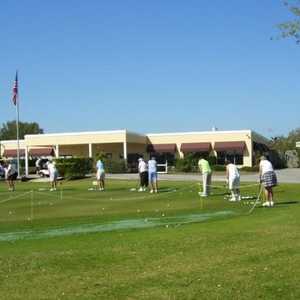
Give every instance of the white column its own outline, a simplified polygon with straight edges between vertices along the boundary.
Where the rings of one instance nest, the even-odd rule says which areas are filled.
[[[89,158],[92,158],[93,157],[92,148],[92,144],[90,143],[88,144],[89,148]]]
[[[59,147],[58,143],[55,147],[55,157],[58,158],[59,158]]]
[[[123,154],[124,160],[127,160],[127,144],[125,141],[123,144]]]
[[[28,176],[29,174],[28,159],[28,148],[26,145],[25,150],[25,175]]]

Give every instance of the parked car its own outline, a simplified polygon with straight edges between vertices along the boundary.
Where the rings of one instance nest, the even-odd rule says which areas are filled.
[[[38,175],[41,177],[49,177],[49,170],[47,169],[42,169],[38,171]]]
[[[40,177],[49,177],[48,165],[47,167],[47,165],[49,160],[47,159],[40,159],[39,163],[39,167],[38,174]]]

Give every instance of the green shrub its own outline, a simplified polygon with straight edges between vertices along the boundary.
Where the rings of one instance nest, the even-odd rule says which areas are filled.
[[[198,163],[199,159],[199,155],[197,155],[193,153],[188,153],[190,154],[186,154],[184,158],[178,159],[177,159],[175,163],[175,167],[176,171],[181,172],[198,172],[199,170]],[[211,166],[212,166],[216,164],[216,157],[214,156],[210,156],[206,158]]]
[[[84,175],[91,173],[93,170],[93,159],[89,158],[81,158],[78,157],[74,158],[59,158],[55,160],[56,164],[56,166],[60,175],[68,179],[73,179],[82,178],[86,176]]]
[[[189,159],[182,158],[184,159],[177,159],[175,163],[175,167],[176,171],[183,172],[190,172],[192,169],[191,161],[187,160]]]
[[[245,167],[240,168],[240,171],[251,172],[257,172],[259,171],[259,167],[257,164],[256,166],[250,167],[245,166]]]
[[[226,171],[226,166],[224,165],[216,165],[218,164],[211,166],[212,170],[215,171]]]
[[[207,159],[211,167],[212,166],[213,166],[217,164],[217,157],[215,156],[209,156]]]
[[[116,160],[105,159],[104,161],[104,165],[106,173],[125,173],[126,171],[125,162],[124,160],[114,161]]]

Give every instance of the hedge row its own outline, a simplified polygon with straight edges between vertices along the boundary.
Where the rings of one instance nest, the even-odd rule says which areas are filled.
[[[64,177],[68,179],[73,179],[82,178],[86,176],[86,174],[90,174],[93,170],[93,159],[91,158],[59,158],[55,160],[57,169],[59,173],[59,175]]]
[[[64,177],[68,179],[73,179],[84,178],[87,174],[96,173],[95,165],[97,161],[91,158],[59,158],[55,160],[57,169],[58,169],[59,175]],[[107,159],[103,159],[106,172],[109,173],[122,173],[126,172],[125,164],[125,160],[115,161]]]

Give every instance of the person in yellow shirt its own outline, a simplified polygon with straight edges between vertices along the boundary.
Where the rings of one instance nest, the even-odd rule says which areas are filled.
[[[209,196],[210,192],[211,180],[212,175],[212,171],[210,167],[209,162],[205,159],[201,157],[200,158],[198,164],[201,174],[202,172],[203,189],[201,194],[199,191],[199,193],[201,197],[205,197]]]

